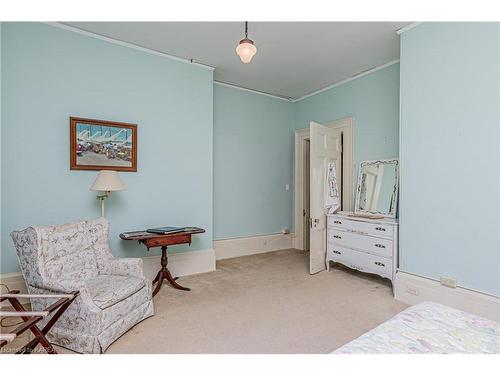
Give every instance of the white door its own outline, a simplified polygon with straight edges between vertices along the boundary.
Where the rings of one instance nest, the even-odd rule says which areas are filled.
[[[340,135],[339,131],[327,127],[313,122],[310,125],[310,273],[314,274],[326,269],[325,261],[326,253],[326,226],[325,203],[327,166],[329,162],[335,162],[337,173],[341,170],[341,156]],[[338,182],[338,189],[341,190],[340,176],[337,176]]]
[[[309,251],[310,247],[309,232],[310,234],[310,211],[309,207],[310,199],[310,195],[309,191],[310,185],[310,140],[308,139],[304,141],[304,169],[303,167],[304,186],[303,193],[304,191],[303,200],[303,235],[304,241],[303,246],[303,250]]]

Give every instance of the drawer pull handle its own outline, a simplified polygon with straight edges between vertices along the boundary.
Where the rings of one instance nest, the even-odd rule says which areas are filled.
[[[386,246],[381,244],[375,244],[375,247],[382,248],[386,248]]]
[[[338,235],[334,235],[333,237],[339,239],[343,238],[342,237]]]
[[[342,224],[342,222],[338,220],[335,220],[334,223],[337,224]]]
[[[333,250],[333,253],[341,255],[341,252],[336,250]]]
[[[386,229],[382,227],[376,227],[375,229],[379,231],[386,231]]]
[[[385,264],[380,262],[374,262],[374,264],[378,266],[385,267]]]
[[[367,235],[368,233],[362,231],[356,230],[350,230],[351,232],[363,235]]]

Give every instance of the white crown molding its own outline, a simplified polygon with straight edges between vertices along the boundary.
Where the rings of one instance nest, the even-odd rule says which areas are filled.
[[[400,35],[405,32],[414,28],[419,25],[423,23],[424,22],[414,22],[401,28],[396,31],[397,34]]]
[[[357,74],[344,80],[338,82],[313,92],[305,95],[296,99],[292,100],[292,102],[298,102],[305,99],[323,92],[342,85],[357,79],[373,73],[380,70],[395,64],[399,63],[400,59],[397,59],[370,69]]]
[[[370,69],[338,82],[320,89],[311,93],[305,95],[298,98],[287,98],[280,96],[271,94],[256,90],[251,89],[236,85],[214,80],[214,84],[250,92],[266,96],[275,98],[289,102],[295,103],[307,98],[328,90],[342,85],[357,79],[378,71],[395,64],[399,63],[401,61],[397,59],[381,65]]]
[[[195,61],[194,59],[187,59],[144,47],[131,43],[108,37],[59,22],[43,22],[47,25],[76,33],[111,43],[143,52],[196,66],[213,71],[217,68],[215,67]],[[298,98],[286,97],[268,93],[225,82],[214,80],[214,84],[241,90],[282,100],[288,102],[297,102],[333,88],[344,84],[356,79],[372,73],[399,62],[398,59],[373,68],[318,90]],[[422,22],[418,22],[406,26],[396,32],[399,34],[416,26]]]
[[[293,102],[295,100],[293,99],[271,94],[265,92],[247,88],[233,84],[228,83],[220,81],[214,80],[214,84],[216,84],[222,86],[236,89],[253,93],[258,94],[265,96],[274,98],[289,102]]]
[[[167,54],[159,51],[147,48],[131,43],[108,37],[59,22],[45,22],[45,24],[58,28],[73,32],[93,38],[140,51],[162,57],[197,66],[214,71],[215,67],[205,64],[197,62],[192,59],[187,59],[172,55]],[[254,93],[287,101],[292,101],[292,99],[259,91],[228,83],[214,80],[214,83],[219,85],[233,88]]]
[[[108,37],[71,26],[64,24],[60,22],[43,22],[47,25],[62,29],[97,39],[111,43],[143,52],[154,55],[166,58],[185,63],[196,66],[213,71],[215,70],[215,67],[195,61],[194,59],[188,59],[179,57],[155,50],[144,47],[131,43]]]

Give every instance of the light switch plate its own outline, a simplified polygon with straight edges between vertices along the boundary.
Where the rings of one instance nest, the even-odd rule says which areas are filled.
[[[419,295],[418,290],[417,288],[411,285],[407,285],[406,291],[409,295],[410,294],[417,296]]]

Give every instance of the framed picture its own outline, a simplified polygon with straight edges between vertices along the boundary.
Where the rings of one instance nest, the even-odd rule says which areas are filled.
[[[106,121],[74,117],[70,117],[70,170],[101,170],[106,169],[110,170],[136,172],[137,170],[137,125],[132,124]]]

